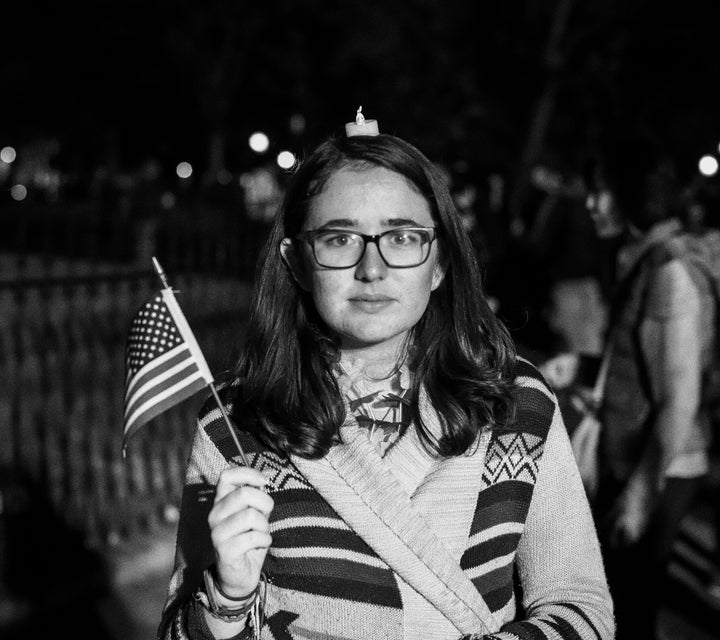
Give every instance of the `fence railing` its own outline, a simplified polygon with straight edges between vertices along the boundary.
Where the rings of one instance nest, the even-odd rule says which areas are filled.
[[[206,393],[199,393],[151,421],[129,440],[125,459],[122,454],[122,409],[125,345],[131,319],[145,299],[160,287],[159,279],[149,270],[103,263],[68,263],[63,259],[6,253],[0,256],[0,518],[15,508],[28,507],[22,499],[10,499],[1,492],[11,486],[16,497],[24,484],[38,488],[68,528],[82,532],[90,545],[109,545],[175,521],[180,503],[184,470],[197,413]],[[231,366],[236,342],[246,320],[250,283],[245,279],[187,272],[176,274],[166,266],[173,288],[213,372],[218,375]]]
[[[248,280],[253,278],[256,262],[270,223],[248,217],[241,205],[216,207],[197,202],[191,202],[169,209],[157,209],[132,215],[116,209],[103,210],[98,203],[68,205],[41,205],[34,203],[15,203],[12,207],[0,206],[0,255],[9,254],[16,258],[0,264],[0,287],[16,279],[68,277],[117,273],[118,269],[149,269],[151,255],[158,255],[166,270],[176,273],[209,273]]]

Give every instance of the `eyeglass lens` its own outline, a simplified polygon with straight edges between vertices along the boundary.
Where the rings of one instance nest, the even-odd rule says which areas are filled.
[[[431,234],[426,230],[399,228],[384,232],[378,236],[370,236],[347,231],[331,230],[319,233],[313,237],[312,244],[316,260],[321,266],[342,268],[356,265],[362,258],[368,241],[375,242],[383,259],[389,266],[402,267],[416,266],[423,263],[429,254]]]

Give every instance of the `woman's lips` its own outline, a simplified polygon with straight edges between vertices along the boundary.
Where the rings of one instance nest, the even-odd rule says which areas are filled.
[[[363,311],[372,313],[380,311],[391,305],[394,301],[394,299],[383,295],[364,295],[351,298],[350,301],[351,305]]]

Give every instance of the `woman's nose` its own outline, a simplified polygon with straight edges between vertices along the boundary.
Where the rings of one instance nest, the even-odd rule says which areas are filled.
[[[366,246],[364,254],[361,260],[356,267],[356,278],[369,281],[386,277],[388,267],[380,254],[377,244],[373,242],[368,242]]]

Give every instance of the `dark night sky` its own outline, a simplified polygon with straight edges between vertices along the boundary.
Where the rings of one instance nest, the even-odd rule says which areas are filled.
[[[553,57],[545,55],[556,12],[564,0],[524,0],[488,3],[471,0],[386,0],[382,2],[295,0],[261,2],[100,0],[50,4],[29,0],[4,7],[1,26],[3,53],[0,62],[0,145],[19,145],[44,136],[61,140],[61,163],[90,163],[112,152],[122,165],[153,154],[170,162],[180,155],[203,156],[210,132],[217,129],[227,139],[227,164],[242,163],[248,132],[264,127],[281,143],[301,147],[341,128],[361,103],[369,117],[378,117],[384,130],[414,140],[435,156],[465,159],[483,166],[507,166],[521,153],[538,99],[551,83],[557,83],[544,146],[571,155],[620,121],[640,124],[667,140],[685,163],[692,163],[701,152],[714,151],[720,138],[719,51],[712,0],[676,2],[641,0],[575,0]],[[308,127],[300,138],[288,132],[288,120],[295,112],[304,115]]]

